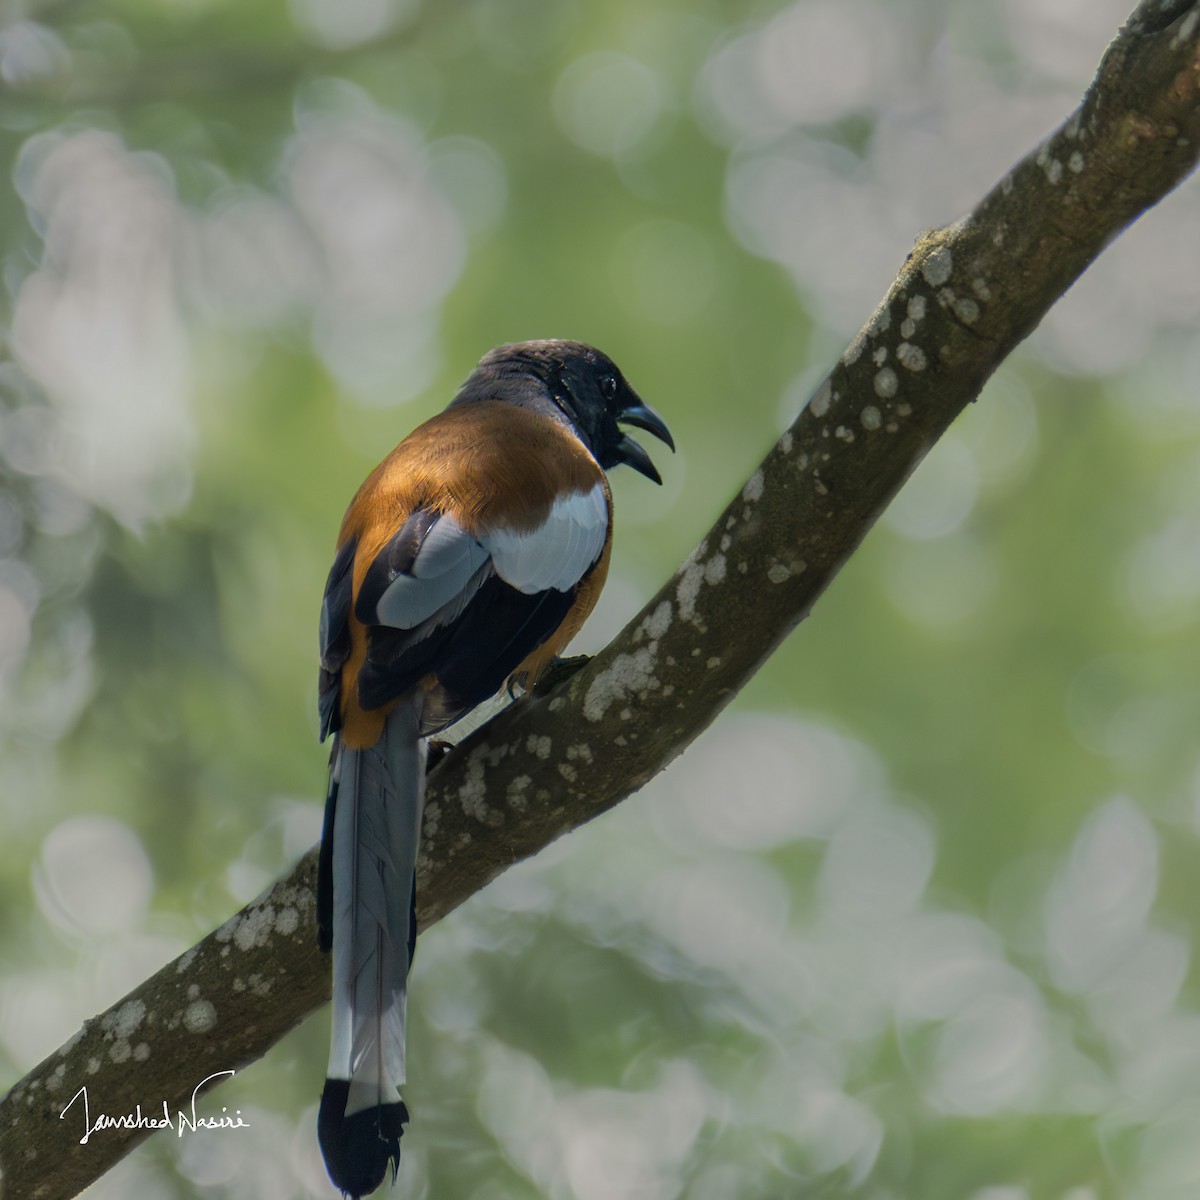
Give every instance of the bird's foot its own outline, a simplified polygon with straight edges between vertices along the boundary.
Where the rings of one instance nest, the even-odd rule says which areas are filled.
[[[426,772],[431,771],[453,748],[453,743],[447,741],[437,740],[430,738],[427,743]]]
[[[554,690],[588,664],[592,660],[590,655],[578,655],[567,657],[555,657],[538,679],[533,689],[533,693],[538,696],[543,696]]]

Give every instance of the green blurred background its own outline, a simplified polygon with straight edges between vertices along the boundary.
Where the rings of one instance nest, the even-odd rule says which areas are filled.
[[[362,475],[411,427],[444,404],[484,350],[502,341],[556,335],[598,343],[669,421],[679,446],[661,491],[619,473],[614,577],[580,647],[603,645],[699,539],[873,307],[921,230],[955,218],[1073,108],[1131,0],[602,0],[29,3],[0,7],[1,242],[8,353],[0,378],[0,1088],[283,872],[318,837],[325,753],[315,742],[315,620],[338,520]],[[697,745],[639,795],[500,880],[423,937],[413,984],[402,1194],[479,1200],[835,1197],[1012,1200],[1195,1196],[1200,1186],[1200,998],[1190,956],[1200,913],[1200,342],[1200,193],[1191,182],[1110,249],[935,450],[805,624]],[[322,1013],[216,1095],[251,1128],[152,1141],[94,1187],[89,1197],[331,1197],[314,1140],[328,1021]]]

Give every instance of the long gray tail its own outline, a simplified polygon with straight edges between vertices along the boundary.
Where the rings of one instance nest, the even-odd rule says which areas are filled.
[[[351,750],[337,742],[332,755],[318,890],[318,914],[322,945],[333,952],[332,1032],[329,1065],[318,1118],[319,1141],[330,1178],[343,1193],[356,1198],[376,1190],[391,1166],[394,1179],[399,1163],[399,1140],[409,1114],[397,1091],[405,1078],[405,1019],[407,978],[415,940],[414,875],[424,790],[425,744],[419,735],[420,699],[404,696],[387,720],[381,741],[367,750]]]

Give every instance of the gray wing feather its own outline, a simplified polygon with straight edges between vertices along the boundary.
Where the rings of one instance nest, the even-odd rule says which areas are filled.
[[[488,560],[489,552],[482,544],[463,529],[452,515],[442,514],[429,528],[408,570],[395,576],[378,600],[375,614],[377,623],[399,629],[413,629],[450,604],[465,589],[477,572]]]

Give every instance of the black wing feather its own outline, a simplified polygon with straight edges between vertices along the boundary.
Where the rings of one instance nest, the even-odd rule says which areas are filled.
[[[318,703],[321,741],[341,725],[339,708],[340,672],[350,652],[349,616],[352,599],[352,568],[358,540],[351,538],[339,548],[328,576],[323,599],[320,626],[320,669]]]
[[[568,591],[548,590],[532,594],[522,593],[495,575],[489,575],[454,622],[425,631],[373,626],[368,629],[368,655],[358,677],[359,702],[368,710],[387,703],[433,672],[447,696],[438,728],[443,728],[498,692],[516,667],[554,633],[575,601],[578,585]]]

